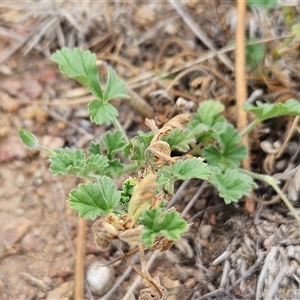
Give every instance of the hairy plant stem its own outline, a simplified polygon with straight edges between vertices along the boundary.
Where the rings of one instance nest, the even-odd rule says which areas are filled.
[[[118,120],[119,119],[114,119],[116,120],[112,122],[115,128],[116,129],[120,131],[121,132],[126,143],[129,143],[129,140],[126,133],[125,132],[122,125],[121,124]]]
[[[277,180],[273,177],[272,176],[259,174],[242,169],[240,169],[242,172],[254,178],[265,182],[272,186],[273,188],[277,193],[283,201],[288,209],[289,209],[291,213],[298,222],[300,225],[300,218],[295,209],[288,199],[281,190],[278,185],[279,181]]]
[[[119,172],[118,172],[116,176],[113,177],[118,177],[122,175],[130,172],[135,171],[138,169],[138,165],[135,163],[131,163],[133,164],[125,165],[124,168]]]
[[[241,136],[243,137],[250,133],[262,120],[261,120],[258,118],[256,119],[252,122],[241,132]]]
[[[56,154],[56,152],[45,147],[38,145],[39,146],[35,147],[41,151],[45,152],[50,156],[55,156]]]

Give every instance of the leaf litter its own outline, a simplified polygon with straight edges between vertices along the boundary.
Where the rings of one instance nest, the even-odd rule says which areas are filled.
[[[0,3],[0,41],[2,39],[0,77],[11,85],[0,85],[1,98],[9,98],[13,108],[1,105],[1,113],[5,115],[1,122],[0,156],[10,158],[2,160],[0,174],[4,184],[0,189],[3,201],[10,200],[11,208],[1,211],[2,225],[11,223],[21,216],[34,221],[34,226],[25,230],[23,241],[1,246],[1,268],[5,271],[0,283],[1,299],[47,298],[48,289],[54,289],[64,282],[73,280],[73,274],[62,276],[61,267],[74,266],[75,260],[70,249],[76,239],[76,217],[64,204],[66,186],[75,186],[74,180],[52,181],[47,172],[39,175],[37,160],[47,169],[44,162],[37,154],[19,151],[14,139],[14,132],[20,127],[26,127],[40,136],[64,137],[64,146],[73,147],[86,142],[91,135],[97,138],[104,135],[110,128],[91,125],[91,130],[84,126],[85,116],[74,117],[77,111],[87,108],[78,102],[85,93],[71,94],[78,87],[55,72],[48,58],[55,50],[64,46],[88,49],[96,54],[99,67],[109,65],[126,81],[131,97],[128,103],[113,103],[119,112],[121,123],[126,124],[128,133],[146,129],[143,117],[146,110],[148,118],[154,118],[158,131],[167,127],[167,122],[179,113],[192,113],[204,99],[219,100],[225,106],[224,115],[235,123],[237,115],[235,100],[233,62],[235,49],[229,44],[235,39],[236,9],[233,0],[225,3],[187,1],[181,6],[163,1],[141,4],[129,2],[110,3],[103,2],[100,10],[98,2],[72,4],[69,0],[57,3],[31,1],[25,3]],[[272,201],[275,193],[268,187],[261,183],[253,196],[258,202],[254,215],[249,215],[244,211],[242,202],[225,206],[211,187],[205,186],[193,207],[186,208],[202,182],[196,179],[188,182],[187,187],[174,195],[177,211],[184,211],[191,230],[184,237],[192,250],[192,257],[178,245],[169,250],[175,255],[155,254],[150,271],[154,279],[158,273],[163,285],[166,280],[179,281],[180,289],[171,289],[169,299],[299,298],[299,231],[297,225],[281,203],[264,206],[261,202]],[[248,48],[249,58],[247,73],[247,87],[251,94],[260,89],[264,92],[258,99],[267,103],[280,103],[291,98],[299,100],[299,86],[298,27],[294,24],[300,13],[299,4],[285,8],[281,4],[265,12],[263,7],[249,7],[247,17],[247,38],[254,46]],[[269,120],[260,125],[251,137],[251,167],[256,172],[273,174],[282,181],[290,198],[297,209],[299,198],[299,122],[295,123],[291,116]],[[125,277],[101,299],[130,299],[138,283]],[[115,258],[120,254],[117,246],[102,251],[94,247],[90,222],[88,226],[86,263],[96,256]],[[18,249],[32,236],[45,245],[44,251]],[[279,147],[282,152],[269,153],[262,145],[266,142]],[[261,47],[255,47],[255,42],[268,38],[263,56]],[[29,91],[24,78],[36,83],[37,90]],[[206,225],[212,226],[211,232],[205,237],[200,233]],[[186,101],[181,112],[176,101],[180,96]],[[125,268],[122,264],[116,266],[117,274],[121,274]],[[59,186],[59,195],[54,196],[52,185]],[[29,178],[19,177],[25,168]],[[38,286],[33,283],[39,280],[45,283]],[[150,290],[145,290],[141,297],[146,297]],[[86,294],[87,300],[97,297]],[[160,95],[154,102],[152,94]],[[174,155],[168,151],[167,156],[173,159]],[[18,284],[14,277],[19,271]],[[138,112],[133,115],[131,106]],[[60,200],[55,204],[53,196]],[[60,251],[59,243],[65,246]],[[167,94],[156,93],[166,90]],[[21,88],[13,89],[16,84]]]

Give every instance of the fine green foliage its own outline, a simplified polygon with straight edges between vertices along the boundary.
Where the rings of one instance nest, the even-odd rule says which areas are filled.
[[[264,58],[266,53],[265,44],[261,43],[262,44],[247,45],[246,48],[246,64],[248,67],[255,68],[260,65]]]
[[[257,106],[254,106],[250,104],[246,103],[243,105],[243,109],[256,115],[260,122],[264,121],[264,120],[276,117],[283,116],[291,115],[296,116],[300,116],[300,102],[294,99],[290,99],[286,101],[287,102],[273,104],[257,102]]]
[[[85,156],[82,150],[76,149],[78,150],[73,151],[69,148],[65,148],[63,149],[59,149],[55,150],[56,154],[57,155],[51,156],[50,157],[50,169],[53,175],[59,175],[74,174],[78,173],[83,169],[85,165],[84,160],[85,160]]]
[[[133,178],[129,177],[128,179],[123,182],[123,189],[121,193],[121,197],[120,204],[125,206],[128,207],[128,204],[132,196],[134,189],[135,185],[136,187],[137,180]]]
[[[82,150],[78,150],[73,151],[69,148],[64,148],[55,150],[55,155],[50,155],[49,159],[50,161],[50,169],[53,175],[65,175],[69,174],[87,178],[94,173],[95,174],[105,174],[105,170],[109,165],[109,160],[105,156],[98,154],[93,154],[86,159],[85,155]]]
[[[138,166],[142,167],[144,166],[146,161],[145,158],[145,152],[151,141],[154,135],[153,132],[148,133],[146,134],[140,131],[139,131],[137,136],[131,139],[129,143],[125,146],[123,150],[123,154],[125,157],[129,157],[130,159],[138,164]]]
[[[196,125],[200,124],[204,124],[210,127],[217,123],[221,123],[225,121],[225,117],[220,115],[224,110],[224,105],[219,102],[217,102],[213,100],[207,100],[205,101],[204,101],[200,104],[196,114],[193,117],[191,124],[195,124]]]
[[[88,88],[95,98],[88,106],[91,121],[97,124],[113,124],[116,131],[108,131],[98,143],[92,141],[87,149],[72,149],[68,148],[52,150],[42,147],[34,135],[23,129],[19,130],[20,137],[26,146],[46,151],[49,155],[50,169],[53,175],[74,175],[90,181],[70,191],[68,203],[81,217],[92,219],[109,214],[104,230],[116,237],[119,229],[124,227],[124,224],[137,233],[132,239],[140,239],[146,247],[151,247],[161,236],[171,241],[176,241],[188,228],[186,221],[173,209],[165,211],[164,206],[173,194],[175,181],[194,179],[205,180],[214,186],[226,203],[236,202],[256,187],[253,178],[260,179],[269,182],[267,177],[239,169],[240,162],[248,155],[246,147],[241,145],[242,137],[251,131],[258,123],[270,118],[286,115],[300,116],[300,103],[293,99],[275,105],[258,103],[257,106],[246,104],[243,108],[258,117],[240,134],[222,114],[225,108],[222,103],[212,100],[203,101],[184,129],[180,128],[158,132],[138,132],[131,140],[126,136],[117,120],[118,112],[109,101],[116,98],[128,98],[125,83],[119,79],[113,69],[107,68],[107,80],[105,84],[100,85],[96,56],[89,51],[64,48],[54,53],[52,58],[60,67],[61,72]],[[259,44],[247,49],[255,67],[264,57],[264,51]],[[126,174],[137,171],[136,178],[126,177],[120,192],[113,182],[113,178],[122,178]],[[274,1],[266,0],[259,3],[269,7]],[[275,190],[281,195],[274,182],[270,181]],[[298,35],[299,27],[294,27],[294,35]],[[118,220],[123,222],[119,227]]]
[[[93,140],[90,144],[90,145],[87,150],[89,151],[87,152],[91,155],[93,155],[102,154],[101,147],[100,149],[100,144],[96,143]]]
[[[94,219],[100,215],[105,215],[109,213],[114,207],[118,205],[121,197],[121,192],[117,191],[117,189],[115,185],[110,178],[106,176],[102,176],[98,181],[98,183],[93,183],[81,184],[75,189],[71,190],[70,195],[68,202],[73,209],[78,212],[80,216],[89,219]]]
[[[173,210],[167,211],[162,213],[161,209],[157,208],[157,209],[146,210],[143,214],[140,219],[140,223],[144,226],[144,231],[142,234],[142,240],[145,246],[152,246],[156,238],[163,236],[172,241],[176,241],[180,238],[181,234],[185,233],[188,229],[186,221],[181,218],[179,213]]]
[[[294,34],[296,39],[299,41],[300,41],[300,23],[296,23],[298,24],[293,25],[291,29],[292,33]]]
[[[277,0],[247,0],[248,5],[254,7],[261,6],[267,8],[267,9],[276,7],[277,5]]]
[[[195,157],[189,159],[177,161],[174,165],[170,166],[165,166],[159,170],[159,175],[158,182],[161,187],[166,191],[172,195],[174,188],[174,182],[178,180],[187,180],[192,178],[196,178],[204,180],[208,180],[211,174],[210,170],[206,163]]]
[[[109,160],[112,160],[117,152],[122,151],[125,145],[125,141],[123,140],[123,136],[121,132],[117,130],[112,133],[110,131],[105,134],[103,138],[103,142],[107,150],[107,156]]]

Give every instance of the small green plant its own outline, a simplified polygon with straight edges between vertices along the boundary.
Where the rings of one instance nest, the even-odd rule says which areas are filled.
[[[247,0],[247,4],[251,7],[263,7],[267,9],[273,8],[277,6],[277,2],[279,1],[275,0]]]
[[[266,45],[262,43],[261,44],[247,45],[246,48],[246,65],[251,68],[254,69],[260,66],[262,63],[265,57],[266,53]],[[253,41],[255,40],[250,40],[250,42]]]
[[[274,187],[298,221],[300,220],[292,206],[277,186],[277,181],[270,176],[255,174],[239,168],[240,162],[248,156],[247,149],[241,143],[242,137],[250,132],[258,123],[270,118],[286,115],[300,116],[300,103],[292,99],[280,104],[269,104],[245,105],[245,109],[257,117],[243,133],[239,133],[221,114],[225,107],[221,103],[211,100],[203,101],[195,114],[183,114],[175,116],[160,128],[147,133],[138,132],[136,136],[129,139],[118,121],[118,111],[108,102],[115,98],[128,98],[124,82],[119,79],[113,69],[109,68],[106,83],[99,81],[95,55],[88,51],[63,49],[55,53],[51,58],[59,65],[61,72],[90,89],[95,98],[88,106],[91,121],[100,124],[114,125],[116,130],[107,132],[99,143],[91,142],[86,151],[79,149],[75,150],[68,148],[49,150],[39,146],[37,138],[31,133],[23,129],[19,130],[22,141],[30,148],[38,148],[49,153],[50,169],[53,175],[73,175],[86,179],[78,187],[70,191],[68,202],[73,209],[82,217],[93,220],[97,219],[93,226],[96,242],[103,248],[108,247],[113,239],[118,239],[137,246],[140,251],[145,247],[163,251],[168,250],[189,228],[187,223],[175,209],[166,209],[166,204],[173,194],[175,181],[196,178],[207,181],[216,188],[226,203],[236,202],[256,187],[254,179],[264,180]],[[143,280],[154,296],[163,297],[163,289],[156,278],[152,280],[148,273]],[[118,190],[113,179],[123,174],[132,174],[135,170],[137,178],[128,177],[124,182],[122,189]],[[174,150],[181,152],[182,156],[175,157],[170,154]],[[128,261],[125,253],[123,258]]]

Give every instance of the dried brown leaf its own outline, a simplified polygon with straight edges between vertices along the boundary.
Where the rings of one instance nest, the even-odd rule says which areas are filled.
[[[137,245],[141,240],[141,235],[143,231],[144,227],[143,225],[140,225],[136,227],[131,229],[127,229],[127,230],[118,234],[119,238],[125,242],[131,245]]]
[[[150,128],[150,130],[154,132],[158,131],[158,128],[156,124],[155,123],[154,119],[150,119],[146,118],[145,121],[145,125]]]
[[[183,129],[183,128],[190,120],[192,116],[192,114],[180,114],[169,120],[169,121],[165,123],[164,127],[167,126],[171,126],[173,128],[178,128]]]
[[[133,218],[131,219],[136,220],[137,220],[139,216],[140,216],[142,212],[151,206],[150,200],[154,199],[155,197],[155,191],[157,184],[156,179],[158,174],[150,173],[135,186],[128,208],[128,216]]]

